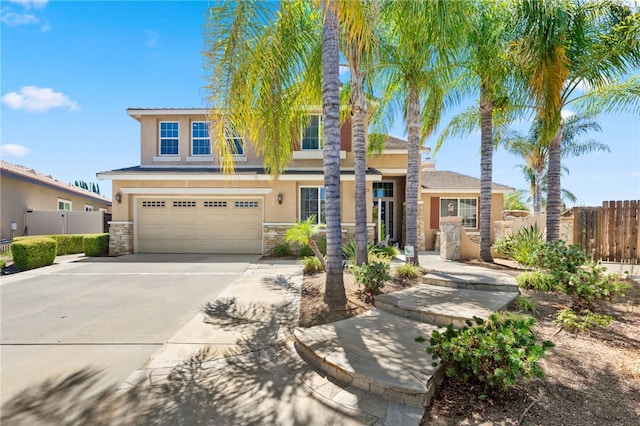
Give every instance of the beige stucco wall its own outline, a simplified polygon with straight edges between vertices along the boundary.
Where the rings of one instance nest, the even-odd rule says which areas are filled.
[[[25,216],[27,208],[39,211],[54,211],[58,209],[58,199],[63,199],[71,202],[71,211],[84,211],[86,205],[91,205],[96,212],[101,209],[111,210],[108,203],[102,203],[97,200],[83,197],[76,193],[24,181],[5,175],[0,175],[0,239],[6,239],[11,237],[10,222],[16,222],[18,228],[13,237],[25,235]]]
[[[431,200],[433,197],[444,198],[477,198],[479,203],[480,193],[445,193],[435,194],[423,193],[422,196],[424,213],[425,233],[425,246],[427,249],[431,249],[435,242],[436,232],[438,232],[440,228],[431,228],[430,223],[431,213]],[[492,194],[491,209],[491,222],[502,220],[503,200],[503,194],[499,193]],[[491,225],[491,241],[494,242],[494,227]],[[466,233],[479,231],[478,227],[474,229],[464,228],[468,232]],[[479,224],[479,212],[480,206],[478,206],[478,226]],[[437,215],[440,212],[433,212]]]

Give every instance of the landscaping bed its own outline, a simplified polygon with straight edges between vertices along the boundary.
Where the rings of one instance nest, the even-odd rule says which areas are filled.
[[[609,326],[596,328],[587,333],[573,334],[560,329],[553,321],[559,310],[571,305],[571,297],[557,293],[545,293],[521,289],[522,294],[531,298],[535,305],[535,311],[526,313],[537,319],[536,334],[540,340],[551,340],[556,346],[548,350],[548,357],[540,362],[547,378],[522,382],[505,394],[486,395],[482,389],[445,380],[422,418],[422,425],[457,425],[462,424],[485,425],[636,425],[640,416],[640,318],[640,284],[630,281],[631,288],[626,291],[626,297],[596,303],[596,313],[611,315],[614,319]],[[365,301],[362,288],[348,272],[344,274],[345,288],[349,302],[347,311],[329,313],[323,302],[324,274],[320,273],[303,277],[300,311],[300,325],[306,327],[335,321],[359,314],[373,306]],[[383,293],[395,291],[420,283],[396,278],[382,288]],[[508,263],[484,265],[517,275],[523,270],[509,267]],[[515,302],[506,309],[521,313],[520,306]]]

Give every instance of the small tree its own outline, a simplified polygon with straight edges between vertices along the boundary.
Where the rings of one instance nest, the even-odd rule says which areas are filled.
[[[296,243],[302,245],[308,245],[319,260],[322,265],[323,270],[326,270],[326,266],[325,259],[313,238],[317,233],[326,226],[323,224],[316,224],[316,215],[312,215],[303,221],[297,221],[296,224],[287,230],[284,237],[285,241],[289,243]]]

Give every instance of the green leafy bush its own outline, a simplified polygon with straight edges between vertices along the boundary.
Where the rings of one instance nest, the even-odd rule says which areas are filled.
[[[607,274],[606,269],[600,262],[595,262],[577,245],[566,246],[563,241],[554,241],[547,244],[536,254],[535,265],[546,270],[559,290],[572,297],[575,306],[589,307],[595,301],[619,296],[623,296],[625,290],[629,288],[617,275]]]
[[[315,255],[313,251],[308,245],[303,245],[305,246],[301,246],[298,253],[299,256],[304,258],[306,257],[310,257]]]
[[[84,251],[83,242],[83,238],[85,234],[62,234],[60,235],[50,235],[50,238],[56,240],[58,244],[56,254],[61,256],[63,255],[83,253]]]
[[[468,326],[458,330],[449,324],[444,332],[433,330],[430,340],[430,345],[425,349],[434,359],[434,366],[438,365],[438,361],[444,365],[447,376],[464,383],[475,382],[481,385],[487,390],[509,390],[520,378],[544,377],[544,372],[538,364],[539,360],[545,357],[546,350],[554,345],[548,340],[538,344],[533,329],[536,320],[529,316],[504,312],[491,314],[487,321],[474,317],[477,326],[473,326],[471,321],[467,322]],[[416,341],[424,341],[424,338],[417,338]]]
[[[547,292],[557,290],[557,286],[555,285],[554,276],[547,272],[535,270],[537,271],[529,271],[519,274],[516,278],[519,287],[523,289],[530,289],[542,292]]]
[[[369,259],[369,264],[364,264],[360,266],[352,266],[351,270],[357,283],[361,284],[365,288],[365,292],[371,297],[375,294],[379,293],[380,289],[384,287],[385,282],[390,280],[391,278],[389,274],[390,270],[390,265],[388,259],[386,261],[378,259]]]
[[[313,256],[306,256],[302,259],[303,269],[303,274],[308,275],[323,271],[322,265],[320,261],[317,257],[312,255]]]
[[[403,263],[395,268],[395,273],[400,277],[406,279],[416,279],[421,276],[421,271],[419,267],[415,265],[407,263]]]
[[[272,249],[271,254],[276,257],[284,257],[292,255],[292,251],[289,245],[285,243],[282,243],[278,244]]]
[[[612,317],[605,315],[598,315],[587,309],[582,309],[579,314],[570,308],[564,308],[558,312],[554,323],[561,327],[567,331],[576,333],[581,332],[585,332],[598,326],[605,327],[611,323]]]
[[[567,246],[564,241],[559,240],[545,243],[536,253],[534,259],[533,266],[548,270],[560,284],[566,283],[573,274],[577,273],[581,266],[585,264],[589,258],[579,245],[575,244]]]
[[[18,270],[23,271],[33,269],[50,265],[54,263],[56,256],[58,242],[52,238],[36,236],[38,237],[28,237],[15,240],[12,244],[12,251],[14,264]]]
[[[370,253],[382,254],[390,258],[392,258],[400,254],[400,253],[399,249],[394,246],[388,245],[384,245],[380,246],[376,245],[373,245],[369,250]]]
[[[107,256],[109,253],[109,233],[100,233],[98,234],[88,234],[84,236],[83,241],[83,250],[86,256],[94,257],[103,256]]]
[[[0,269],[2,269],[6,267],[6,262],[2,259],[0,259]]]
[[[596,263],[591,261],[577,270],[576,273],[569,276],[567,281],[563,283],[563,292],[572,297],[575,306],[589,307],[596,301],[620,296],[624,296],[624,292],[631,287],[622,281],[619,276],[606,273],[606,268],[602,266],[600,262]]]
[[[494,249],[501,255],[505,257],[510,258],[525,266],[533,266],[536,258],[536,253],[545,245],[545,239],[544,235],[538,228],[536,224],[526,228],[520,229],[517,233],[506,238],[498,241],[494,245]]]

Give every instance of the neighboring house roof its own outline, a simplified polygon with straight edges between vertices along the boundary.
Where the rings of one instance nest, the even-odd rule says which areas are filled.
[[[391,136],[388,136],[388,138],[385,144],[385,149],[402,149],[406,150],[408,142],[405,140]]]
[[[0,174],[3,176],[11,177],[28,182],[59,190],[109,205],[111,205],[111,200],[98,194],[92,192],[65,182],[60,181],[49,175],[45,175],[27,167],[10,163],[0,160]]]
[[[450,171],[426,170],[422,170],[422,192],[434,193],[453,192],[476,192],[480,191],[480,179],[466,175]],[[500,184],[492,183],[492,192],[503,193],[513,192],[516,189]]]

